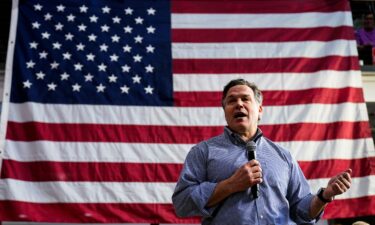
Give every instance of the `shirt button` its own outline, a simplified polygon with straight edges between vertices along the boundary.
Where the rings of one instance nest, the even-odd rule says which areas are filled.
[[[263,215],[260,215],[260,218],[263,219]]]

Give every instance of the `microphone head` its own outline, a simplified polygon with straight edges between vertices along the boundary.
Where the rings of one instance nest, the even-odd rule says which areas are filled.
[[[247,142],[246,145],[246,150],[249,151],[256,151],[256,143],[253,141],[249,141],[251,142]]]

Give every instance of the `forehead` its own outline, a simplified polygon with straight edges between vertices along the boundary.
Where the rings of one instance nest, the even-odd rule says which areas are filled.
[[[238,85],[231,87],[228,91],[226,97],[231,97],[247,95],[254,96],[254,93],[252,89],[246,85]]]

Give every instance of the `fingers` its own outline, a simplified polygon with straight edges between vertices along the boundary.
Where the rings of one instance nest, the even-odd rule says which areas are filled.
[[[250,161],[245,164],[251,167],[255,166],[259,166],[260,167],[261,166],[259,161],[258,161],[254,159]]]
[[[331,186],[334,193],[332,194],[336,195],[341,194],[347,191],[351,186],[351,181],[352,183],[351,176],[352,171],[351,169],[347,169],[347,170],[336,176],[337,177],[332,178]]]

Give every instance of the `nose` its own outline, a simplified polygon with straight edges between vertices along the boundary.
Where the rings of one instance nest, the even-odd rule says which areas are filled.
[[[239,98],[238,100],[237,98],[236,104],[236,108],[242,108],[243,106],[243,102],[241,98]]]

